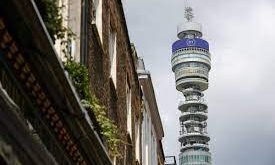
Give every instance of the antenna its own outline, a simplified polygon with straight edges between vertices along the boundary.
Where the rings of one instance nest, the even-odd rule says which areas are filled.
[[[185,7],[185,17],[188,22],[191,22],[194,17],[193,11],[192,7]]]
[[[185,14],[184,15],[187,21],[190,22],[191,22],[194,17],[193,10],[192,6],[191,8],[188,2],[188,0],[184,0],[185,6]]]

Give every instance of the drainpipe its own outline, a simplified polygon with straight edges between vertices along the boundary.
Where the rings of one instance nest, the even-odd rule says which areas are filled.
[[[84,65],[87,65],[88,46],[88,19],[89,5],[88,0],[82,0],[82,4],[81,17],[81,41],[80,46],[81,44],[80,59],[80,63]]]

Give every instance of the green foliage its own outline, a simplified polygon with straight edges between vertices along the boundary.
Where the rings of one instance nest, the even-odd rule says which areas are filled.
[[[62,6],[58,6],[58,0],[33,0],[35,1],[41,16],[53,41],[55,41],[55,39],[64,39],[68,30],[62,25],[63,18],[61,12]]]
[[[73,81],[75,87],[77,91],[79,96],[81,99],[90,100],[91,98],[90,92],[89,90],[89,86],[88,71],[86,67],[82,65],[71,60],[68,60],[65,64],[65,70],[67,70]]]
[[[69,29],[65,28],[62,24],[63,18],[61,12],[62,6],[58,6],[58,0],[33,0],[35,1],[41,16],[50,35],[50,36],[54,42],[57,38],[61,40],[61,45],[65,45],[65,49],[62,50],[67,60],[65,63],[65,70],[67,70],[72,80],[76,90],[79,96],[82,100],[82,103],[89,106],[89,109],[91,109],[95,115],[96,119],[99,124],[101,128],[101,134],[106,138],[110,152],[111,156],[119,156],[118,147],[119,142],[122,142],[119,138],[118,129],[116,125],[113,121],[109,119],[107,113],[107,109],[103,106],[101,106],[99,102],[95,97],[91,95],[89,88],[89,80],[88,71],[86,67],[72,60],[72,57],[69,56],[66,48],[71,39],[75,36]]]
[[[78,93],[80,98],[82,99],[82,103],[87,106],[92,110],[96,117],[96,119],[99,124],[101,128],[101,132],[100,133],[106,138],[110,152],[111,156],[119,156],[118,145],[121,141],[119,138],[119,135],[118,128],[114,122],[110,119],[108,117],[107,113],[107,109],[103,106],[101,106],[97,98],[96,97],[91,95],[89,88],[89,86],[88,71],[86,67],[76,62],[69,60],[65,63],[65,71],[66,69],[71,77],[71,78]]]

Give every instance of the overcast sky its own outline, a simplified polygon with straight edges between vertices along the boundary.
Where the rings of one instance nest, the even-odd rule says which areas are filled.
[[[211,137],[210,145],[213,159],[213,165],[275,165],[275,0],[189,0],[189,4],[194,8],[195,20],[203,24],[204,38],[209,41],[212,58],[212,68],[210,74],[210,86],[206,93],[206,97],[209,107],[208,131]],[[176,25],[184,21],[184,0],[123,0],[130,38],[136,46],[139,56],[143,57],[147,68],[151,73],[160,112],[165,132],[165,137],[163,142],[166,155],[178,155],[180,145],[178,141],[179,131],[179,112],[177,108],[179,101],[183,99],[180,93],[176,91],[174,75],[171,69],[171,45],[176,39]]]

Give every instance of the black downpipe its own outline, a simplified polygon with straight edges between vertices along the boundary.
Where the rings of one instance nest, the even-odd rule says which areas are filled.
[[[81,45],[80,58],[80,63],[86,66],[87,66],[88,47],[88,17],[89,5],[88,0],[82,0],[82,4],[81,17],[81,40],[80,47]]]

